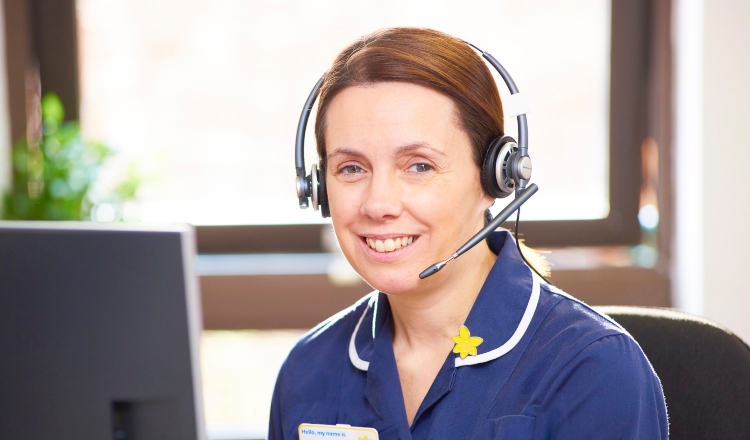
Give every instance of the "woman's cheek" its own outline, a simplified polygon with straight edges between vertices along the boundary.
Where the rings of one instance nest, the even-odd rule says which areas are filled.
[[[357,194],[356,188],[354,188],[350,185],[343,185],[339,182],[332,182],[332,184],[327,185],[329,207],[331,211],[331,215],[334,219],[339,215],[351,215],[352,212],[356,212],[361,201],[361,199]]]
[[[405,207],[415,216],[420,217],[427,215],[431,218],[442,217],[450,212],[450,205],[454,204],[450,199],[450,193],[443,188],[431,187],[419,187],[405,192],[404,202]]]

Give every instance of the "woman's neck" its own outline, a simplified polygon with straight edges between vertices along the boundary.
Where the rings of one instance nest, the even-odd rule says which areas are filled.
[[[420,351],[431,348],[440,349],[450,345],[451,337],[457,335],[460,327],[465,321],[497,257],[487,245],[475,247],[453,262],[434,278],[430,289],[425,291],[388,296],[393,318],[393,336],[394,346]]]

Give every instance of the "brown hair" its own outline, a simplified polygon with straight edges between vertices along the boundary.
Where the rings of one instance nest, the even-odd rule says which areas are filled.
[[[475,163],[481,168],[486,148],[492,139],[503,135],[503,111],[496,83],[485,63],[469,45],[459,39],[435,30],[419,28],[388,28],[362,37],[341,52],[336,59],[326,77],[320,91],[318,113],[315,125],[315,132],[318,154],[324,164],[326,156],[325,121],[328,107],[335,96],[347,87],[383,82],[404,82],[424,86],[448,96],[455,104],[460,125],[470,137]]]

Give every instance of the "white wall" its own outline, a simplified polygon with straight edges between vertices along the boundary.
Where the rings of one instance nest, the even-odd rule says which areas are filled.
[[[725,325],[750,342],[750,283],[746,282],[750,271],[750,190],[750,46],[750,2],[743,0],[711,0],[704,3],[703,120],[703,191],[704,307],[706,316]]]
[[[675,304],[689,311],[702,314],[726,326],[746,341],[750,341],[750,284],[746,280],[750,271],[750,50],[750,2],[743,0],[682,0],[677,2],[676,18],[682,17],[682,32],[677,28],[677,109],[676,152],[677,223],[674,272]],[[692,67],[698,70],[684,71]]]

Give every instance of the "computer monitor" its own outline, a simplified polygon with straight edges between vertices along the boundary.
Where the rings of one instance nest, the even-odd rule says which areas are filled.
[[[0,437],[11,439],[101,439],[130,440],[205,439],[198,352],[201,327],[201,316],[196,278],[193,269],[195,254],[194,234],[191,227],[182,225],[152,226],[51,222],[0,222]]]

